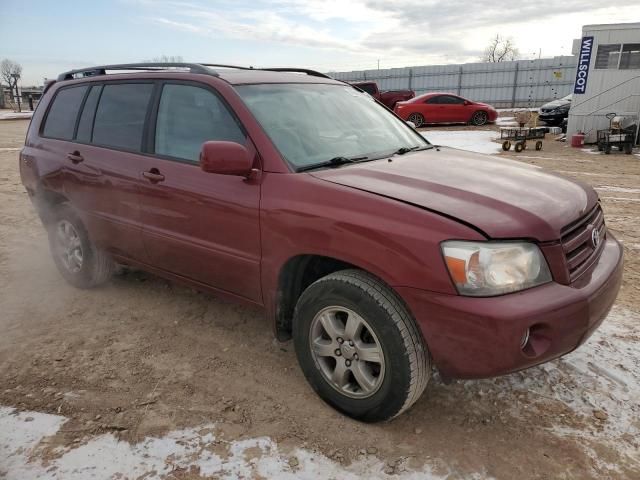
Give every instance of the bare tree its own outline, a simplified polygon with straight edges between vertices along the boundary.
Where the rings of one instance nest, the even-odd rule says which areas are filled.
[[[484,53],[480,59],[484,62],[496,63],[506,61],[512,61],[517,59],[519,55],[519,52],[511,38],[505,38],[497,34],[492,38],[489,44],[485,49]]]
[[[173,56],[161,55],[161,56],[150,59],[149,62],[154,63],[179,63],[183,62],[183,57],[181,56]]]
[[[22,66],[16,62],[8,59],[3,59],[0,63],[0,77],[6,82],[9,87],[12,98],[17,99],[18,111],[21,111],[20,98],[18,88],[18,80],[21,78]],[[15,97],[14,96],[14,90],[15,92]]]

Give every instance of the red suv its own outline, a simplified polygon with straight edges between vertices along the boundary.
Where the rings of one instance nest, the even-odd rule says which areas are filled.
[[[355,88],[312,71],[297,69],[258,70],[199,64],[135,64],[92,68],[64,73],[47,90],[34,115],[20,159],[21,178],[47,230],[53,258],[64,279],[80,289],[107,282],[117,263],[134,266],[167,278],[263,308],[269,325],[280,340],[293,338],[300,365],[310,384],[325,401],[348,415],[366,422],[397,417],[420,397],[435,365],[445,379],[488,377],[523,369],[568,353],[584,342],[609,312],[621,283],[622,249],[611,233],[607,232],[597,194],[590,187],[517,162],[432,145],[397,116]]]

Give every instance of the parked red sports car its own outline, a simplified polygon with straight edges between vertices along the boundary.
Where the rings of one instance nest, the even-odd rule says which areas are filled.
[[[434,92],[424,94],[407,101],[397,103],[394,110],[401,118],[413,122],[417,128],[427,123],[470,123],[474,125],[483,125],[489,122],[494,122],[499,115],[492,105],[471,101],[453,94]]]

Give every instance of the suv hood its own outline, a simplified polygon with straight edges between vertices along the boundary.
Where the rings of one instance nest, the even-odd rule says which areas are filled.
[[[489,238],[528,238],[540,241],[560,240],[562,229],[594,207],[598,200],[596,192],[589,186],[520,162],[440,146],[440,151],[433,149],[393,157],[391,163],[386,159],[345,166],[338,168],[309,172],[316,178],[405,202],[459,220],[476,228]]]

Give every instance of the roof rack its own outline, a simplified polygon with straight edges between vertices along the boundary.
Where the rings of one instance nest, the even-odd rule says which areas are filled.
[[[202,63],[164,62],[146,62],[140,63],[105,65],[72,70],[62,73],[58,76],[58,81],[101,75],[106,75],[106,70],[120,70],[163,71],[177,69],[188,69],[190,73],[197,73],[218,76],[220,75],[209,67],[217,67],[244,70],[252,70],[282,72],[303,73],[312,76],[324,78],[332,78],[327,75],[317,71],[308,69],[280,67],[276,68],[259,68],[220,64]]]
[[[327,75],[317,71],[309,69],[284,67],[260,68],[248,67],[231,65],[219,64],[202,63],[201,65],[209,67],[217,67],[234,69],[247,70],[271,71],[276,72],[285,72],[300,73],[304,73],[308,75],[313,76],[324,78],[332,78]]]
[[[131,70],[154,71],[163,71],[180,68],[183,69],[188,69],[190,73],[198,73],[219,76],[216,72],[211,70],[202,64],[177,62],[147,62],[143,63],[120,64],[110,65],[105,65],[73,70],[62,73],[58,76],[58,81],[101,75],[105,75],[107,70]]]

